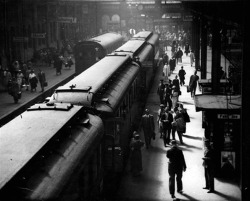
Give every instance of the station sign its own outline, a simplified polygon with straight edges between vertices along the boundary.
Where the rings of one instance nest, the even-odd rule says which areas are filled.
[[[240,114],[217,114],[217,118],[220,119],[240,119]]]
[[[13,42],[28,42],[28,37],[13,37]]]
[[[46,33],[31,33],[31,37],[34,38],[40,38],[41,39],[46,37]]]
[[[62,23],[76,23],[77,21],[77,19],[73,17],[58,17],[57,22]]]

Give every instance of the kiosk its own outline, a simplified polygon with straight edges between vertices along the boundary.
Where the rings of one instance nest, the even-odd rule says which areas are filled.
[[[197,112],[202,110],[202,125],[205,130],[204,137],[210,140],[213,146],[215,154],[215,176],[220,177],[228,178],[240,173],[240,146],[241,130],[240,126],[241,112],[241,95],[236,95],[232,96],[222,95],[203,94],[194,96],[194,101]]]

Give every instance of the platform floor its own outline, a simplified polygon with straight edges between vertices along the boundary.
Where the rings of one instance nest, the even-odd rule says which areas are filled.
[[[182,94],[179,98],[179,100],[187,110],[190,116],[191,122],[187,124],[187,132],[183,137],[184,145],[179,146],[183,151],[186,160],[187,168],[186,172],[183,173],[183,194],[176,193],[175,195],[179,200],[202,201],[241,201],[241,191],[237,182],[233,181],[226,181],[215,179],[215,193],[208,193],[203,188],[205,185],[204,170],[202,165],[203,149],[203,145],[204,129],[202,129],[202,112],[196,112],[195,109],[194,102],[190,95],[186,90],[186,86],[181,87]],[[166,156],[166,151],[171,147],[164,147],[163,142],[158,132],[156,138],[152,143],[152,147],[147,150],[144,146],[142,150],[143,170],[140,176],[136,177],[132,177],[130,170],[130,164],[128,163],[120,184],[120,186],[114,200],[120,201],[133,201],[137,200],[144,201],[164,201],[173,200],[170,195],[169,190],[168,160]],[[152,88],[148,97],[146,106],[154,116],[156,126],[157,111],[159,108],[159,98],[156,92],[162,73],[162,66],[157,73]],[[178,72],[182,65],[187,73],[185,83],[188,84],[190,76],[193,74],[195,68],[190,66],[190,58],[184,55],[183,58],[183,63],[178,64],[170,79],[173,79]],[[211,78],[211,56],[208,60],[208,73],[207,78]],[[228,65],[222,56],[222,64]],[[143,133],[141,130],[140,133],[141,139],[144,140]],[[170,55],[170,48],[168,48],[168,55]],[[201,93],[197,87],[197,94]],[[155,131],[159,131],[157,127]],[[178,143],[178,135],[176,138]],[[199,71],[198,74],[200,76]]]

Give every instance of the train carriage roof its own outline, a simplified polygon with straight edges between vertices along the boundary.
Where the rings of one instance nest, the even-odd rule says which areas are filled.
[[[93,43],[97,44],[103,48],[105,48],[105,49],[109,47],[110,46],[111,46],[118,41],[122,41],[124,39],[123,36],[117,33],[106,33],[104,34],[103,34],[99,36],[97,36],[85,41],[83,41],[77,44],[77,47],[79,44],[79,46],[87,44],[95,44]]]
[[[149,31],[141,31],[143,32],[139,32],[132,37],[132,39],[142,39],[146,40],[150,38],[152,36],[153,32]]]
[[[131,85],[135,79],[139,72],[140,68],[137,64],[133,63],[127,67],[123,72],[119,74],[119,76],[109,88],[110,89],[105,92],[99,100],[99,102],[96,102],[96,106],[97,110],[101,111],[108,114],[110,116],[111,114],[111,116],[115,115],[115,112],[121,103],[121,101],[124,97],[124,94],[129,90]]]
[[[159,35],[157,34],[153,34],[152,37],[147,40],[148,43],[152,45],[156,45],[158,43],[159,39]]]
[[[73,107],[68,104],[56,104],[50,107],[43,104],[37,104],[33,106],[33,110],[24,112],[20,115],[2,127],[0,129],[0,159],[1,163],[0,168],[0,190],[31,158],[32,158],[64,125],[80,111],[82,107],[78,106]],[[44,108],[47,106],[48,110]]]
[[[57,89],[52,97],[54,102],[69,102],[73,104],[79,104],[87,106],[91,106],[92,102],[92,97],[94,93],[95,93],[104,86],[106,82],[110,79],[112,75],[126,63],[132,60],[128,55],[119,55],[113,56],[109,55],[104,58],[92,66],[76,77],[63,86],[62,86]]]
[[[145,41],[137,40],[131,40],[127,42],[123,45],[117,49],[116,48],[115,53],[127,53],[131,55],[129,56],[133,56],[133,55],[138,53],[138,51],[140,51],[143,47],[145,43]]]

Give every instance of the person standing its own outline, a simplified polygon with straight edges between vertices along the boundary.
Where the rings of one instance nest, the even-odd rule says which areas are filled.
[[[168,107],[169,107],[170,111],[172,107],[172,102],[171,98],[172,94],[172,90],[169,86],[169,84],[165,84],[164,100],[164,105]]]
[[[180,89],[180,82],[178,78],[178,74],[177,76],[176,74],[175,79],[174,78],[172,84],[173,82],[173,87],[174,85],[179,92]]]
[[[44,71],[43,72],[40,68],[38,74],[38,79],[40,83],[41,88],[41,92],[45,91],[44,90],[46,79]]]
[[[175,60],[174,55],[169,61],[170,71],[171,75],[175,69],[176,65],[176,58]]]
[[[145,141],[146,145],[147,150],[148,149],[151,143],[151,139],[154,135],[155,126],[154,123],[154,119],[153,115],[150,114],[148,109],[145,109],[145,113],[142,117],[142,126],[144,134]]]
[[[187,57],[190,51],[190,46],[188,42],[185,44],[185,51],[184,51],[186,55]]]
[[[16,79],[17,82],[19,87],[19,91],[21,91],[23,82],[24,76],[21,70],[18,70],[17,75],[16,74],[17,80]]]
[[[163,67],[163,75],[165,83],[168,83],[169,75],[170,77],[170,71],[169,67],[167,63],[165,63],[165,65]]]
[[[186,164],[184,156],[182,150],[179,149],[175,140],[172,140],[171,143],[172,147],[168,150],[166,155],[169,160],[168,170],[169,176],[169,190],[172,198],[175,198],[175,178],[176,176],[177,187],[177,191],[178,193],[182,193],[183,192],[182,175],[184,170],[185,173],[186,169]]]
[[[31,88],[31,92],[33,92],[33,90],[36,91],[36,87],[37,87],[38,80],[34,72],[34,70],[31,70],[31,73],[29,75],[29,80]]]
[[[134,133],[134,137],[131,140],[130,146],[131,152],[130,164],[131,166],[131,171],[133,175],[134,176],[138,176],[143,169],[142,166],[142,158],[141,149],[144,145],[144,142],[141,141],[138,133]]]
[[[165,106],[166,105],[162,104],[161,103],[160,108],[158,111],[157,117],[158,129],[160,134],[160,138],[163,138],[163,126],[162,119],[161,121],[163,114],[164,116],[165,110]]]
[[[206,193],[213,193],[214,191],[214,159],[213,161],[214,156],[214,152],[211,145],[209,140],[207,138],[205,141],[205,148],[204,153],[203,162],[205,177],[205,184],[206,184],[204,188],[202,189],[207,189],[210,190]]]
[[[160,103],[163,104],[164,102],[164,94],[165,86],[163,82],[163,78],[162,80],[161,78],[160,83],[157,90],[157,94],[158,94],[160,99]]]
[[[184,69],[183,70],[183,66],[181,66],[181,69],[180,69],[178,74],[180,79],[180,84],[181,86],[185,84],[185,77],[186,73]]]
[[[197,75],[197,71],[194,71],[194,74],[190,76],[189,86],[191,95],[191,97],[194,97],[196,91],[197,85],[197,81],[199,80],[199,76]]]

